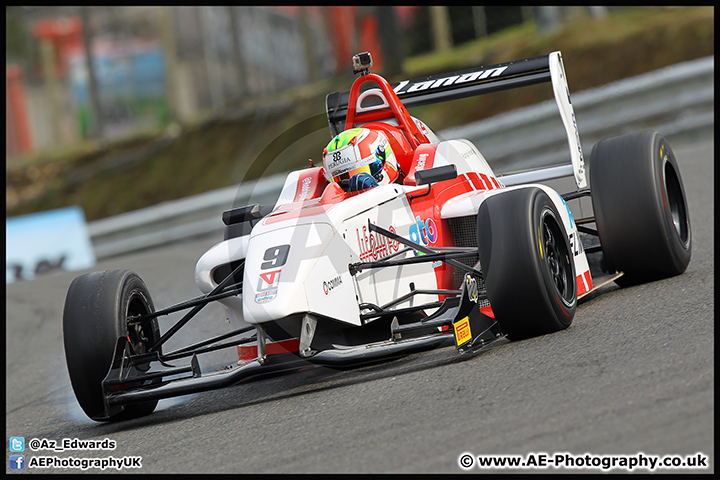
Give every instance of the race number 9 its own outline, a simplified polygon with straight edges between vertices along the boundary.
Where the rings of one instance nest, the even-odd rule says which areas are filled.
[[[273,268],[280,267],[286,263],[290,247],[290,245],[281,245],[279,246],[271,247],[266,250],[263,257],[264,262],[261,265],[261,269],[265,270]]]

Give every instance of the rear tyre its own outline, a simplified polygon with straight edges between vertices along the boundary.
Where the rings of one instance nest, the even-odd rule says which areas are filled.
[[[665,138],[657,132],[645,131],[602,140],[594,146],[589,164],[589,177],[594,211],[606,268],[610,271],[624,272],[624,276],[615,281],[622,286],[626,286],[681,274],[687,269],[691,255],[691,231],[689,214],[683,184],[674,154]]]
[[[80,275],[71,283],[66,298],[63,315],[63,335],[67,366],[73,389],[77,399],[84,412],[92,419],[98,421],[115,421],[143,416],[153,412],[157,404],[157,400],[125,406],[122,412],[108,418],[105,413],[101,383],[108,373],[118,337],[128,336],[136,353],[144,353],[160,336],[156,318],[144,326],[127,326],[127,317],[153,312],[154,308],[148,289],[136,273],[126,270],[111,270]]]
[[[503,332],[513,341],[554,332],[570,327],[575,313],[577,302],[577,290],[574,260],[561,218],[553,202],[543,190],[533,187],[508,191],[491,196],[482,203],[478,212],[477,236],[480,261],[488,297],[495,316]]]

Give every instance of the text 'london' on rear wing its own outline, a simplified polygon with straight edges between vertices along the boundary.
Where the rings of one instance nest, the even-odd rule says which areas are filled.
[[[578,188],[587,188],[583,156],[569,90],[560,51],[556,51],[546,55],[468,69],[460,71],[403,81],[391,84],[392,89],[406,108],[416,107],[439,102],[458,99],[547,82],[551,82],[555,99],[566,133],[571,156],[572,170]],[[344,129],[350,92],[333,92],[326,96],[326,109],[331,135],[335,136]]]

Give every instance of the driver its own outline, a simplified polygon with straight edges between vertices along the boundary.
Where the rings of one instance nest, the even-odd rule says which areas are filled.
[[[330,141],[323,151],[323,164],[325,175],[329,182],[337,183],[347,192],[359,191],[376,186],[389,183],[397,177],[397,161],[387,138],[382,132],[363,128],[353,128],[342,132]]]

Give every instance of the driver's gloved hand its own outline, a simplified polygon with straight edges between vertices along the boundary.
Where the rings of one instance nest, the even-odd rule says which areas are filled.
[[[367,173],[359,173],[350,178],[349,182],[348,191],[352,192],[362,190],[373,187],[378,186],[378,184],[374,177]]]

